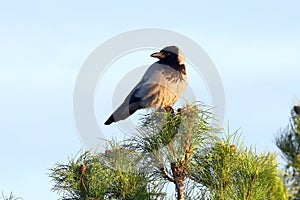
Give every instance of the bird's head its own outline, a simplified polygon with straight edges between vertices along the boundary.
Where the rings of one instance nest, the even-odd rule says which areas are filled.
[[[174,46],[167,46],[159,52],[158,52],[151,54],[151,58],[152,57],[158,58],[161,62],[169,64],[180,64],[178,65],[184,64],[185,59],[182,53],[179,49],[178,47]]]

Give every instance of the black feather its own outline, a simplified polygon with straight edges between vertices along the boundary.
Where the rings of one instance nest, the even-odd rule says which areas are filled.
[[[129,100],[129,104],[137,103],[137,102],[141,101],[142,98],[141,97],[137,97],[136,94],[139,92],[140,88],[136,89],[136,90],[131,96]]]
[[[294,106],[294,111],[298,116],[300,113],[300,106]]]
[[[104,124],[106,125],[110,125],[111,123],[115,122],[115,120],[112,114]]]

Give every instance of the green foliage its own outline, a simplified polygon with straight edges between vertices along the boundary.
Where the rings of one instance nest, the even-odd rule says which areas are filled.
[[[222,140],[218,139],[221,135],[218,130],[213,124],[214,120],[209,108],[203,105],[197,106],[192,105],[184,107],[175,113],[168,113],[161,117],[162,113],[157,113],[144,119],[142,124],[139,129],[141,136],[133,138],[127,146],[135,151],[139,151],[147,155],[147,166],[152,166],[153,172],[153,176],[156,176],[156,180],[161,180],[157,184],[175,183],[177,199],[179,191],[177,187],[176,179],[183,179],[186,199],[277,199],[283,200],[287,198],[286,192],[280,179],[274,154],[266,153],[258,156],[254,150],[245,148],[239,140],[239,134],[226,135]]]
[[[278,178],[278,173],[275,156],[269,153],[258,155],[251,149],[246,149],[242,147],[238,141],[235,141],[233,145],[230,137],[235,137],[237,133],[229,135],[222,141],[217,142],[209,151],[203,152],[198,152],[194,158],[194,166],[191,171],[191,175],[196,182],[200,183],[202,187],[207,188],[209,199],[227,200],[228,199],[250,200],[279,199],[287,199],[286,193],[279,177]]]
[[[62,199],[65,200],[77,199],[84,200],[109,199],[124,199],[128,200],[139,199],[151,199],[151,197],[159,194],[152,192],[152,189],[148,185],[149,177],[133,168],[135,158],[133,154],[122,149],[116,146],[114,146],[112,150],[107,150],[105,154],[97,154],[93,155],[89,152],[85,152],[76,159],[71,159],[67,165],[62,164],[58,164],[53,168],[51,170],[50,176],[54,182],[54,186],[51,190],[62,193]]]
[[[280,133],[276,139],[276,144],[281,151],[284,158],[286,162],[284,180],[289,189],[291,196],[291,198],[300,199],[300,113],[295,111],[297,111],[297,107],[295,106],[292,111],[292,116],[289,125],[284,129]]]
[[[131,138],[131,140],[127,141],[125,147],[133,151],[138,152],[144,156],[143,162],[149,169],[149,165],[152,170],[148,170],[152,177],[155,177],[156,184],[161,185],[162,187],[169,183],[174,183],[175,185],[177,198],[180,199],[180,196],[185,196],[189,199],[196,199],[198,189],[188,177],[188,170],[190,167],[190,160],[197,149],[204,149],[209,147],[216,142],[218,130],[212,125],[214,121],[211,112],[211,108],[201,105],[188,105],[174,112],[160,113],[158,112],[144,118],[141,125],[138,129],[141,135]],[[193,192],[186,192],[180,195],[184,187],[193,188]],[[198,109],[201,106],[202,110]]]
[[[143,118],[138,129],[140,135],[131,138],[119,144],[112,144],[112,149],[102,154],[92,154],[88,152],[84,153],[75,159],[71,159],[67,165],[59,164],[52,168],[50,176],[54,182],[53,190],[64,193],[62,199],[82,199],[86,200],[97,199],[168,199],[173,197],[168,197],[162,193],[168,183],[172,183],[175,187],[176,199],[192,199],[227,200],[232,199],[241,200],[286,199],[286,192],[280,180],[274,154],[266,153],[259,155],[252,149],[245,148],[239,140],[239,134],[226,135],[222,140],[220,131],[214,124],[214,120],[211,113],[211,108],[201,105],[188,105],[176,111],[156,112]]]

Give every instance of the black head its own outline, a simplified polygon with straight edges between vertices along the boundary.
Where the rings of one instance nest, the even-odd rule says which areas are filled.
[[[180,51],[178,47],[174,46],[167,46],[159,52],[158,52],[151,54],[151,57],[159,58],[160,62],[168,64],[177,64],[181,65],[184,64],[184,60],[185,60],[183,55],[181,51]]]

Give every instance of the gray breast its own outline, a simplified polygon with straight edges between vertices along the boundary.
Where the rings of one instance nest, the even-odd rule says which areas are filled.
[[[146,84],[156,85],[157,88],[151,91],[156,94],[155,95],[155,100],[153,100],[153,104],[160,105],[164,107],[173,105],[182,95],[184,93],[187,83],[187,76],[172,68],[166,65],[163,65],[159,64],[161,65],[156,65],[156,69],[154,75],[149,78]]]

